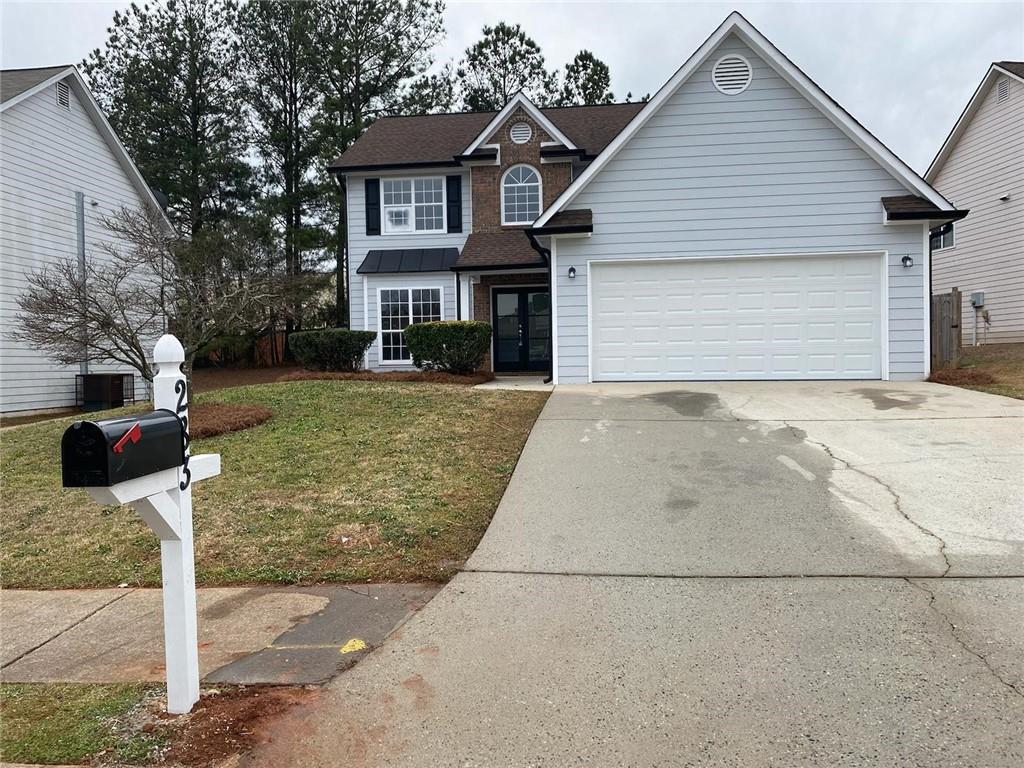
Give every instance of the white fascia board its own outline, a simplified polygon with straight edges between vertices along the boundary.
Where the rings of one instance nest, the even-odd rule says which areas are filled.
[[[677,91],[727,37],[734,33],[767,62],[785,80],[810,102],[872,158],[910,189],[941,208],[952,209],[953,205],[886,147],[808,77],[738,12],[733,11],[725,20],[658,91],[647,104],[602,152],[535,222],[534,227],[541,227],[558,211],[573,200],[589,182]]]
[[[519,91],[498,113],[488,124],[485,128],[463,152],[462,155],[469,155],[483,144],[490,135],[507,120],[516,108],[522,107],[546,132],[568,148],[573,149],[578,149],[540,110],[526,95]]]
[[[933,182],[946,162],[976,113],[995,80],[1002,76],[1010,77],[1024,84],[1024,79],[1011,72],[993,63],[975,90],[967,105],[959,117],[923,177],[928,181]]]

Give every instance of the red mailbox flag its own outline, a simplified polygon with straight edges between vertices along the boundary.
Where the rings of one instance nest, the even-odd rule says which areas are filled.
[[[133,444],[138,443],[142,436],[141,423],[135,422],[114,445],[112,449],[116,453],[122,453],[125,447],[129,442]]]

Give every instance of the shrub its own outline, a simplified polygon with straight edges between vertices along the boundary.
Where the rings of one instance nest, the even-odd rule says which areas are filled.
[[[338,371],[355,371],[361,368],[364,355],[376,337],[376,332],[344,329],[327,329],[292,333],[288,341],[291,350],[298,362],[307,368],[315,370]]]
[[[490,345],[491,327],[488,323],[476,321],[439,321],[410,325],[405,330],[405,340],[416,367],[459,374],[472,372],[480,366]]]

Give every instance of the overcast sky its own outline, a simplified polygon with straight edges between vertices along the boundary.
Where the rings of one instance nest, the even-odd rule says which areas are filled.
[[[858,3],[805,2],[789,3],[743,2],[723,3],[449,2],[446,14],[447,40],[438,52],[439,59],[455,59],[478,38],[481,26],[502,20],[521,24],[543,49],[549,68],[562,67],[581,48],[589,49],[610,66],[614,95],[654,93],[732,10],[739,10],[790,58],[872,132],[917,170],[923,172],[993,60],[1024,60],[1024,0],[1002,2]],[[103,44],[114,9],[129,5],[121,2],[15,2],[0,0],[0,61],[4,68],[45,66],[78,62],[92,49]]]

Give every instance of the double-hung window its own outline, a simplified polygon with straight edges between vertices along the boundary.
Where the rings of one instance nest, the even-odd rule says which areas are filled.
[[[411,324],[442,320],[442,288],[397,288],[380,290],[379,298],[381,350],[381,363],[407,363],[412,361],[404,338],[404,329]]]
[[[429,178],[399,179],[384,178],[381,183],[384,233],[389,234],[423,232],[445,232],[445,201],[444,180],[441,176]]]

